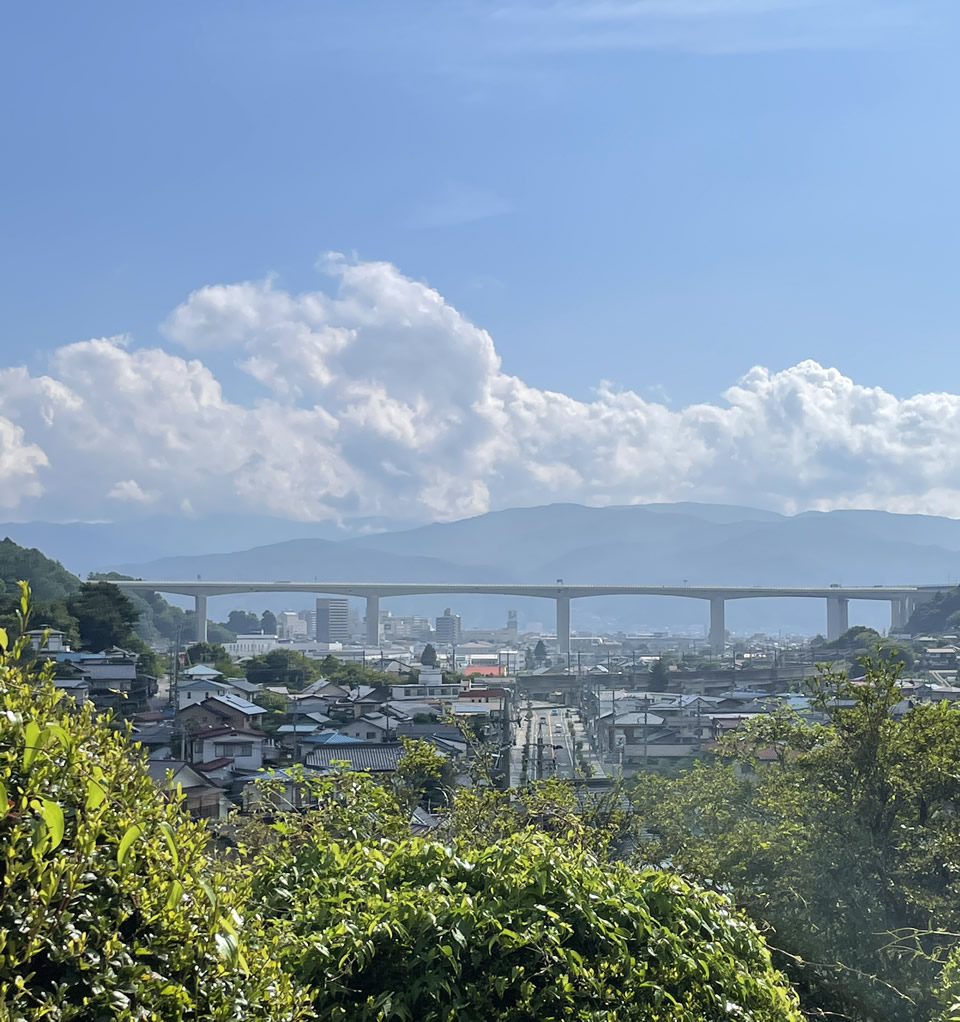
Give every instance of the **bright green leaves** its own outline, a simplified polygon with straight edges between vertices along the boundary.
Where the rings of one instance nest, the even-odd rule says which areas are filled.
[[[63,841],[65,823],[63,811],[58,803],[48,799],[40,799],[40,812],[48,833],[49,841],[48,851],[54,851]]]
[[[102,778],[102,771],[100,771],[101,777],[98,778],[96,775],[86,782],[86,790],[85,807],[89,810],[95,810],[104,802],[107,796],[107,791]]]
[[[502,1019],[616,1019],[620,1022],[684,1022],[717,1017],[716,1004],[737,1004],[752,1022],[798,1022],[795,998],[773,967],[761,940],[722,897],[695,889],[672,875],[604,863],[559,839],[527,829],[485,846],[456,848],[408,837],[398,842],[302,843],[286,863],[260,864],[257,888],[263,892],[265,917],[274,919],[288,969],[315,984],[317,1016],[372,1021],[387,1017],[381,1011],[389,1003],[391,1018],[495,1022]]]
[[[128,827],[124,833],[117,848],[116,858],[117,864],[122,866],[133,844],[142,833],[142,829],[139,825],[133,824]]]
[[[24,729],[24,749],[22,759],[22,766],[25,773],[30,769],[45,741],[44,735],[39,725],[35,721],[29,720]]]

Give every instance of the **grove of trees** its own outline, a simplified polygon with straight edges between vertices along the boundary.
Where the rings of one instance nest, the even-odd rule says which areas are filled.
[[[649,861],[669,861],[683,873],[727,891],[768,937],[776,964],[791,977],[811,1017],[923,1022],[939,1016],[944,1000],[960,992],[953,963],[960,924],[960,711],[946,703],[919,704],[898,720],[893,711],[902,706],[897,664],[877,658],[867,660],[865,681],[853,684],[841,673],[826,671],[813,694],[828,722],[814,725],[786,711],[753,719],[720,744],[724,759],[671,778],[650,774],[637,776],[630,795],[644,827],[640,854]],[[759,767],[756,753],[763,748],[776,751],[770,766]]]

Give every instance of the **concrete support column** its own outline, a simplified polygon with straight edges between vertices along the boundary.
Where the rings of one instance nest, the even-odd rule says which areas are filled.
[[[556,625],[559,653],[564,654],[570,653],[570,598],[565,596],[556,598]]]
[[[710,612],[709,641],[711,652],[715,655],[722,655],[725,647],[725,602],[723,598],[715,597],[710,599]]]
[[[890,627],[890,632],[898,632],[902,630],[907,621],[906,608],[906,600],[902,598],[898,598],[890,601],[891,616]]]
[[[195,595],[196,639],[199,643],[207,641],[207,595]]]
[[[827,638],[829,642],[838,638],[849,629],[848,606],[849,600],[841,597],[827,597]]]
[[[372,646],[380,646],[380,630],[379,607],[380,597],[377,595],[366,597],[366,644]]]

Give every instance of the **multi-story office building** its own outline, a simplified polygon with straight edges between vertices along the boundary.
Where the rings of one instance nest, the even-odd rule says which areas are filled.
[[[316,603],[316,639],[320,642],[343,642],[349,640],[349,600],[341,598],[317,598]]]
[[[461,639],[461,620],[459,615],[452,614],[448,607],[443,615],[436,617],[436,642],[451,645],[457,645]]]

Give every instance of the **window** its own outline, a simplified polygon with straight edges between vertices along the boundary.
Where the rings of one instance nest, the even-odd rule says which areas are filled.
[[[231,758],[248,757],[252,755],[253,749],[253,744],[249,742],[244,743],[215,743],[215,758]]]
[[[375,739],[376,737],[376,732],[372,731],[368,731],[367,733],[366,731],[366,739],[368,740]]]

